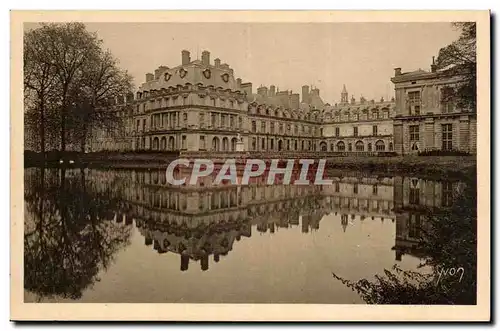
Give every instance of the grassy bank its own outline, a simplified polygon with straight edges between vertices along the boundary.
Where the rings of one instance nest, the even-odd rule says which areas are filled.
[[[342,157],[328,158],[327,161],[329,168],[335,168],[365,171],[379,171],[411,175],[415,175],[424,173],[433,177],[460,177],[472,174],[476,172],[476,156],[409,156],[383,157],[371,157],[359,158],[348,156],[350,157]]]
[[[326,153],[311,153],[298,155],[290,154],[285,155],[267,154],[266,158],[263,154],[255,155],[248,153],[239,153],[215,155],[211,153],[200,157],[212,159],[216,162],[223,162],[228,158],[235,158],[243,162],[247,159],[254,158],[269,159],[276,158],[287,159],[292,158],[327,159],[327,169],[346,169],[355,171],[392,173],[412,175],[425,173],[434,177],[460,177],[467,173],[475,173],[476,167],[476,156],[388,156],[382,157],[378,156],[333,156]],[[25,153],[25,167],[42,166],[63,166],[120,169],[131,169],[164,168],[173,160],[179,157],[177,153],[169,152],[128,152],[124,153],[114,152],[97,152],[93,153],[77,153],[51,154],[44,159],[39,153]],[[193,154],[187,158],[195,158]],[[74,163],[69,164],[70,158]],[[59,163],[62,158],[63,164]]]

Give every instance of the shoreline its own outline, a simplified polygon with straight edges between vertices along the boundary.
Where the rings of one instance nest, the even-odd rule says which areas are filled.
[[[198,158],[210,159],[217,164],[222,164],[228,159],[236,159],[238,164],[244,165],[248,159],[261,159],[269,161],[273,159],[279,159],[283,161],[305,159],[327,159],[325,170],[340,169],[347,169],[351,171],[357,171],[383,173],[423,174],[434,177],[462,177],[476,172],[477,160],[475,155],[471,156],[359,156],[347,155],[339,156],[328,153],[264,153],[226,153],[222,154],[210,153],[197,154],[191,153],[182,154],[176,153],[100,153],[87,154],[71,153],[65,154],[63,164],[61,164],[53,157],[45,162],[40,158],[40,154],[33,154],[25,155],[24,168],[34,167],[81,168],[91,168],[123,170],[146,169],[157,169],[166,168],[170,162],[181,157],[191,160]],[[71,165],[69,159],[75,160]]]

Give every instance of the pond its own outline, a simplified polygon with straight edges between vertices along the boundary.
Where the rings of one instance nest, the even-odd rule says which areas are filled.
[[[25,173],[24,272],[25,302],[156,303],[329,303],[333,304],[402,303],[472,304],[476,299],[476,244],[475,184],[467,180],[447,180],[370,172],[328,171],[326,175],[333,180],[333,185],[268,185],[263,181],[256,180],[245,186],[207,183],[174,187],[166,183],[164,169],[125,170],[26,168]]]

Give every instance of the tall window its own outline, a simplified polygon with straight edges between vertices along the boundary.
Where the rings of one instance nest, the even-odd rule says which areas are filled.
[[[266,132],[266,125],[265,121],[262,121],[261,124],[261,132],[264,133]]]
[[[235,123],[234,116],[230,116],[230,124],[231,128],[234,128],[235,127]]]
[[[420,91],[414,91],[408,93],[408,103],[410,114],[411,115],[420,115],[420,108],[421,100]]]
[[[256,138],[252,138],[252,150],[256,150],[257,144]]]
[[[378,193],[378,187],[376,183],[374,186],[373,184],[373,192],[372,190],[373,195],[377,195]]]
[[[238,117],[239,124],[239,128],[242,129],[243,123],[243,121],[241,117]]]
[[[270,133],[273,134],[274,134],[275,129],[275,125],[274,122],[271,122],[270,125]]]
[[[442,206],[445,207],[449,207],[452,205],[453,201],[453,187],[452,182],[442,182]]]
[[[188,116],[187,113],[184,113],[183,116],[183,122],[186,126],[188,120]]]
[[[294,125],[294,133],[297,134],[298,134],[298,125]]]
[[[360,152],[364,151],[364,145],[362,141],[358,141],[357,143],[356,141],[355,148],[356,146],[356,151]]]
[[[199,149],[204,150],[206,148],[205,145],[205,136],[200,136],[200,144]]]
[[[409,127],[410,133],[410,141],[415,142],[415,141],[419,141],[419,127],[418,125],[414,125]]]
[[[452,150],[452,124],[443,124],[442,127],[442,150]]]
[[[416,104],[420,103],[420,91],[411,91],[413,92],[408,92],[408,99],[410,104]]]
[[[186,149],[187,148],[186,143],[186,137],[184,134],[182,137],[182,149]]]
[[[453,88],[449,87],[443,87],[441,90],[441,109],[442,113],[450,113],[453,111],[454,107],[453,98],[452,99],[453,93]]]
[[[421,223],[421,219],[419,214],[410,214],[409,223],[409,230],[408,235],[410,238],[414,238],[417,239],[421,237],[421,228],[422,224]]]
[[[354,137],[357,137],[358,135],[358,128],[356,127],[354,127]]]
[[[376,136],[378,135],[378,128],[375,124],[372,129],[373,131],[373,135]]]
[[[279,133],[282,134],[283,134],[283,125],[281,122],[279,125]]]
[[[353,192],[354,194],[358,194],[358,185],[356,182],[353,186]]]
[[[221,116],[222,127],[226,127],[226,116],[227,115],[223,114]]]
[[[335,136],[338,137],[340,136],[340,129],[341,128],[337,127],[335,129]]]
[[[204,113],[200,113],[199,115],[200,127],[204,127],[205,125],[205,115]]]
[[[385,151],[385,144],[382,140],[378,140],[376,143],[376,151]]]
[[[215,113],[211,113],[211,124],[214,128],[216,125],[216,115]]]
[[[252,121],[252,132],[256,132],[256,121]]]

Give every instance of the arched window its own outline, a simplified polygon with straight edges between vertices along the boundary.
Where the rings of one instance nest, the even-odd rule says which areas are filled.
[[[232,138],[231,141],[231,151],[236,151],[236,144],[237,140],[236,138]]]
[[[168,144],[168,150],[172,151],[173,150],[175,149],[175,138],[171,136],[169,139]]]
[[[212,150],[215,151],[219,151],[220,146],[220,142],[218,137],[214,137],[212,141]]]
[[[385,144],[382,140],[378,140],[375,145],[376,145],[376,151],[385,151]]]
[[[364,151],[364,143],[361,141],[357,141],[355,145],[356,151],[360,152]]]
[[[166,137],[162,137],[161,142],[161,150],[166,150],[167,148],[167,144]]]
[[[345,151],[345,143],[343,141],[339,141],[337,144],[337,151]]]
[[[320,143],[320,150],[323,151],[327,151],[327,143],[323,141],[323,142]]]
[[[157,137],[156,136],[153,140],[153,150],[158,150],[159,148],[159,138]]]

